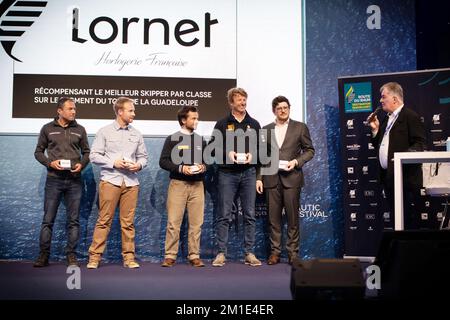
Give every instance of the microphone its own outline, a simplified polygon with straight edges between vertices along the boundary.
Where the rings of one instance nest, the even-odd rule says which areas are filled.
[[[378,112],[379,111],[382,109],[382,106],[378,106],[368,117],[364,123],[367,127],[374,118]]]

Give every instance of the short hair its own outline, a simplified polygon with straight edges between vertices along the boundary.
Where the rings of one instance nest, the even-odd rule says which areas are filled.
[[[236,87],[228,90],[227,95],[228,102],[231,104],[235,95],[241,95],[245,97],[246,99],[248,96],[247,92],[242,88]]]
[[[284,96],[280,96],[282,95],[275,97],[272,101],[272,111],[274,112],[276,108],[277,105],[282,102],[286,102],[290,108],[290,105],[291,107],[289,100]]]
[[[177,114],[178,121],[181,127],[183,124],[182,120],[187,118],[189,112],[198,112],[198,108],[194,106],[185,106],[180,109],[179,110]]]
[[[400,98],[401,101],[403,101],[403,90],[400,84],[396,82],[389,82],[385,84],[380,88],[380,92],[381,94],[383,90],[386,89],[391,93],[399,98]]]
[[[74,99],[69,97],[62,97],[58,99],[57,104],[57,109],[63,109],[65,103],[68,101],[75,103]]]
[[[116,101],[113,106],[113,109],[116,115],[118,114],[118,111],[123,109],[124,108],[124,104],[128,102],[134,103],[134,100],[128,97],[119,97]]]

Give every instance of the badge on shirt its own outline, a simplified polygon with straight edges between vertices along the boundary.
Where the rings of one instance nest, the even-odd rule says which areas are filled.
[[[227,130],[230,131],[234,131],[235,129],[235,128],[234,124],[228,124],[227,126]]]
[[[176,147],[179,149],[177,150],[189,150],[189,145],[180,145]]]

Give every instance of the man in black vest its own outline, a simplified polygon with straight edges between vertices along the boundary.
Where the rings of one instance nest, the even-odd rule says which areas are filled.
[[[299,254],[299,206],[301,189],[304,185],[304,178],[302,170],[303,165],[313,158],[315,151],[306,124],[290,119],[290,102],[285,96],[278,96],[272,100],[272,110],[276,118],[274,122],[263,127],[267,135],[266,141],[273,146],[269,149],[279,153],[278,173],[262,176],[259,169],[256,187],[259,194],[263,193],[263,187],[266,191],[266,196],[268,208],[271,253],[267,262],[270,266],[276,264],[280,261],[282,228],[282,211],[284,207],[288,223],[287,240],[288,261],[291,265],[294,258]]]

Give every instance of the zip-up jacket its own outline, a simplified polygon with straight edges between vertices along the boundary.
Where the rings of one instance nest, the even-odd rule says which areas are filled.
[[[76,163],[81,163],[83,169],[89,162],[89,155],[90,149],[85,128],[77,123],[75,120],[70,122],[67,127],[62,127],[55,118],[53,121],[46,124],[41,129],[34,155],[37,160],[43,165],[47,167],[48,173],[49,176],[64,177],[70,176],[75,177],[79,177],[81,173],[71,173],[70,170],[56,170],[50,167],[50,162],[61,159],[71,160],[72,169]],[[47,154],[45,154],[45,150],[47,150]]]

